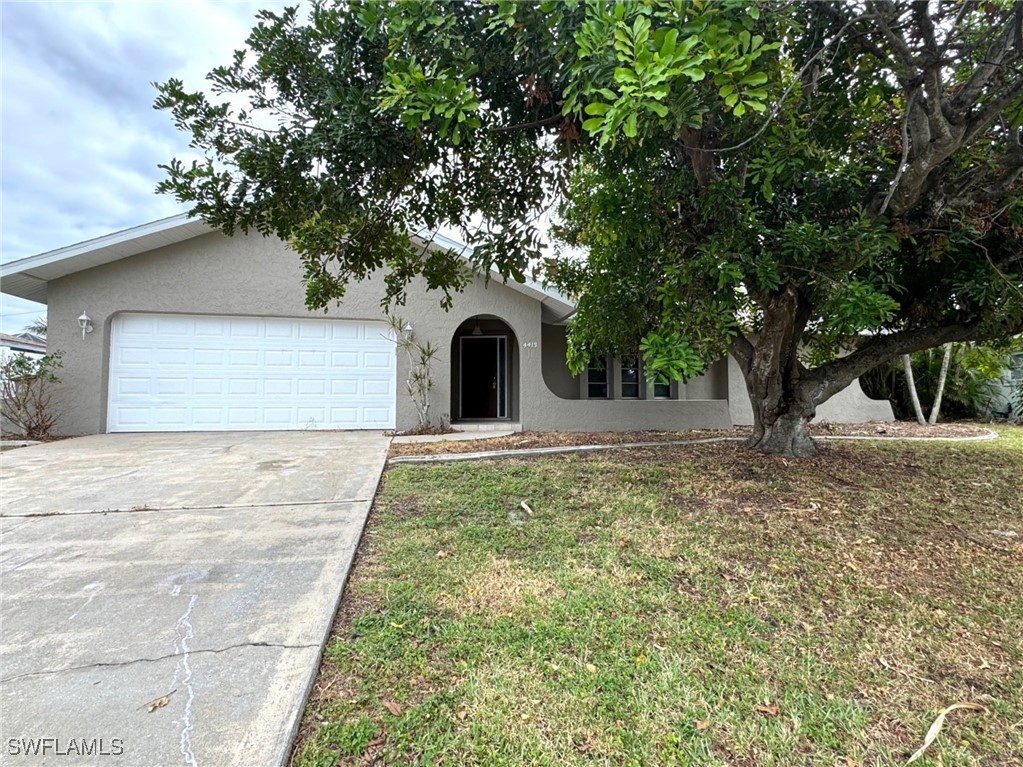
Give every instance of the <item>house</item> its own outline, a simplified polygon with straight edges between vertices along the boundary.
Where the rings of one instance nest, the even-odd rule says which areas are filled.
[[[12,335],[0,333],[0,363],[15,354],[19,354],[37,359],[46,355],[46,340],[32,333],[24,332]]]
[[[2,292],[48,304],[48,346],[63,353],[62,379],[57,396],[62,405],[61,433],[294,429],[409,429],[417,423],[416,410],[403,389],[409,363],[397,351],[379,303],[384,293],[382,277],[351,285],[343,303],[323,313],[306,309],[300,261],[280,240],[253,235],[229,237],[183,214],[0,266]],[[725,428],[752,420],[744,385],[734,362],[722,360],[697,379],[667,386],[647,385],[635,361],[610,360],[576,377],[566,368],[566,324],[575,309],[569,298],[531,281],[521,284],[477,277],[445,312],[438,294],[415,284],[399,313],[419,341],[430,341],[441,350],[433,369],[432,413],[462,424],[494,424],[528,430],[623,430]],[[820,417],[831,420],[891,419],[889,404],[866,399],[856,384],[821,408]],[[439,246],[459,248],[458,244],[433,235]]]
[[[1008,365],[1002,372],[1001,376],[993,384],[991,395],[987,408],[988,412],[993,416],[998,417],[1019,418],[1023,417],[1023,400],[1017,392],[1023,391],[1023,352],[1017,352],[1010,355]]]

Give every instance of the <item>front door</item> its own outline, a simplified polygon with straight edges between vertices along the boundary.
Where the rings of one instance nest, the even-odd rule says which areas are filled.
[[[460,419],[494,419],[507,417],[507,338],[503,336],[465,336],[461,338],[460,363],[460,392],[461,396]]]

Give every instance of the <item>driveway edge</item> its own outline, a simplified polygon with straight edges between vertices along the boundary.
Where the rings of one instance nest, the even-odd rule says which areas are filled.
[[[373,506],[388,459],[386,453],[377,470],[377,477],[366,503],[359,534],[333,600],[333,605],[315,656],[315,663],[311,665],[308,676],[303,685],[299,703],[288,727],[285,741],[287,745],[275,767],[290,767],[297,737],[312,690],[318,677],[326,645],[329,640],[345,590],[349,576],[364,534],[367,520]],[[388,439],[388,449],[391,444]]]

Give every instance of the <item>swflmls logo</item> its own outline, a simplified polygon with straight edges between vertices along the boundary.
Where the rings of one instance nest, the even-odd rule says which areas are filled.
[[[8,754],[12,756],[121,756],[124,752],[123,739],[119,738],[108,739],[100,738],[73,738],[69,739],[51,738],[9,738],[6,743]]]

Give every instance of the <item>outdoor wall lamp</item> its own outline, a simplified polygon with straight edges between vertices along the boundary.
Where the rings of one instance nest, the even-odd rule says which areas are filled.
[[[87,333],[91,333],[93,330],[93,326],[91,320],[84,310],[78,318],[78,322],[82,331],[82,339],[84,340]]]
[[[413,331],[413,326],[411,323],[407,323],[404,327],[403,329],[406,334],[411,334]]]

